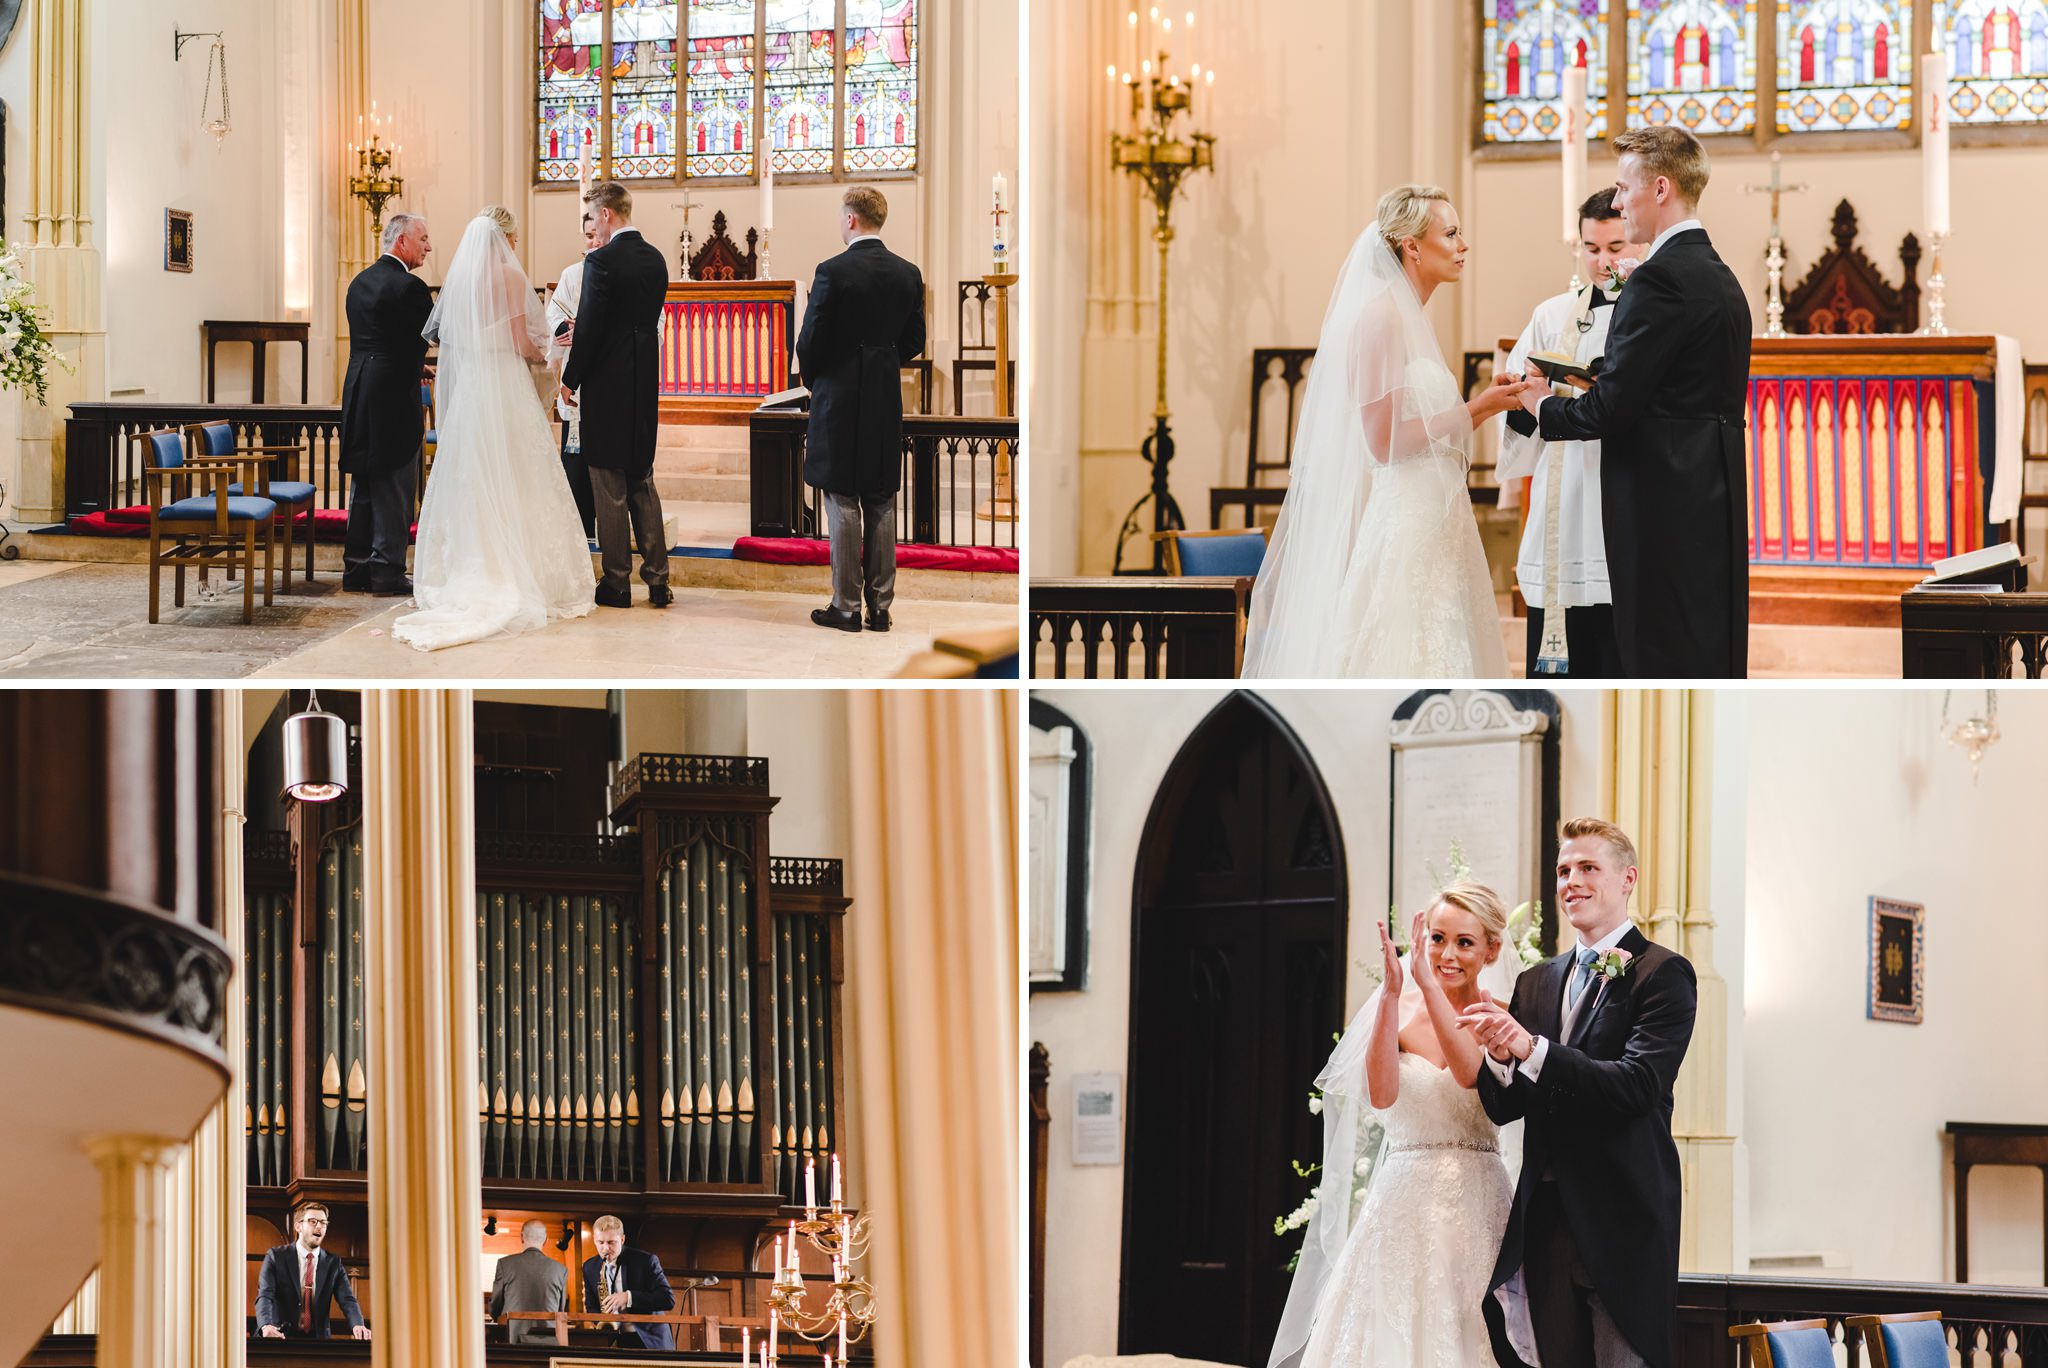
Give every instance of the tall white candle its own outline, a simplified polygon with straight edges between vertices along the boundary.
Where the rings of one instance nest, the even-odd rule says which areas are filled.
[[[805,1205],[807,1209],[813,1210],[817,1209],[815,1171],[815,1158],[807,1158],[805,1176]]]
[[[1139,18],[1137,10],[1133,9],[1128,14],[1126,51],[1127,55],[1126,72],[1134,78],[1140,61],[1138,31],[1138,22]]]
[[[1190,83],[1199,79],[1200,66],[1195,37],[1195,16],[1193,12],[1186,12],[1183,29],[1183,43]]]
[[[760,210],[761,228],[763,232],[771,231],[773,226],[773,196],[774,174],[772,163],[766,149],[762,149],[761,154]]]
[[[835,1152],[832,1157],[833,1169],[831,1196],[834,1202],[843,1201],[842,1169],[839,1155]],[[1000,174],[997,178],[998,184],[998,200],[1002,200],[1006,186],[1004,179]]]
[[[1564,87],[1564,136],[1562,148],[1562,238],[1566,244],[1576,244],[1579,239],[1579,208],[1585,199],[1588,170],[1588,137],[1587,70],[1583,67],[1575,65],[1566,69]]]
[[[1924,209],[1928,233],[1946,235],[1950,230],[1949,140],[1949,82],[1948,55],[1943,52],[1930,52],[1920,58],[1920,87]]]

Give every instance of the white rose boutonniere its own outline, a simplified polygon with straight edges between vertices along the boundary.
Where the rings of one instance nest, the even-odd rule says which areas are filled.
[[[1630,970],[1634,956],[1630,951],[1618,947],[1608,951],[1597,958],[1593,963],[1593,972],[1600,978],[1611,981],[1620,979]]]
[[[1617,259],[1609,266],[1610,292],[1617,294],[1641,263],[1638,259],[1632,257]]]

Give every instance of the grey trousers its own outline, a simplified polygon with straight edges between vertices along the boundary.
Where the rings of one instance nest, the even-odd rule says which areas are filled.
[[[1645,1359],[1626,1341],[1592,1284],[1568,1225],[1556,1183],[1540,1180],[1533,1196],[1525,1233],[1524,1277],[1538,1350],[1545,1368],[1646,1368]]]
[[[842,495],[821,491],[826,507],[831,553],[833,607],[841,611],[860,612],[864,600],[870,611],[887,611],[893,602],[895,579],[895,495],[867,496]]]
[[[378,473],[358,473],[352,476],[344,550],[345,577],[381,589],[395,587],[406,578],[407,549],[414,508],[417,462],[409,461],[394,470]]]
[[[600,546],[603,585],[619,593],[629,592],[633,553],[636,543],[642,558],[641,578],[650,586],[667,586],[669,577],[668,558],[661,505],[651,473],[633,478],[620,471],[590,467],[589,473],[595,508],[597,538]]]

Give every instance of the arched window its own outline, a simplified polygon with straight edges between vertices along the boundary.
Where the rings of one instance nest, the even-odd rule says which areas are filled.
[[[859,176],[916,170],[917,0],[533,0],[537,4],[536,183],[576,183],[587,142],[593,176],[633,181],[759,177],[756,137],[764,137],[775,172]],[[862,108],[878,97],[896,112],[902,133],[882,153],[846,146]],[[793,120],[800,120],[801,137],[786,136]]]
[[[1630,4],[1627,9],[1630,52],[1647,54],[1647,61],[1631,60],[1629,71],[1629,125],[1678,124],[1700,135],[1749,132],[1755,126],[1755,7],[1742,0],[1670,0],[1663,4]]]
[[[1889,76],[1889,33],[1886,25],[1880,24],[1876,28],[1873,62],[1873,79],[1877,81],[1887,80]]]
[[[1521,96],[1521,58],[1518,44],[1510,42],[1507,48],[1505,86],[1506,93],[1511,97]]]
[[[1956,123],[2001,124],[2048,124],[2048,0],[1932,0],[1932,45],[1951,54],[1953,63],[1949,103],[1951,118]]]
[[[1585,67],[1588,73],[1588,103],[1591,137],[1606,137],[1608,96],[1607,47],[1609,0],[1483,0],[1481,53],[1485,99],[1483,137],[1490,142],[1556,141],[1561,138],[1564,122],[1562,100],[1565,64]]]

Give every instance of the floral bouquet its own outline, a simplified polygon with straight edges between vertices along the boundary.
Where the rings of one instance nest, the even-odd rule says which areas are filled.
[[[52,363],[69,369],[58,355],[55,346],[44,332],[33,301],[34,286],[23,277],[20,259],[12,248],[0,242],[0,389],[12,389],[33,394],[38,405],[47,404],[47,375]]]

